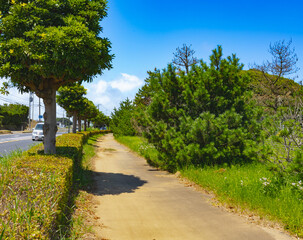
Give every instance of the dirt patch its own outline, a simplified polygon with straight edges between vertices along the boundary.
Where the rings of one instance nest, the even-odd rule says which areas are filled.
[[[114,152],[118,150],[111,148],[104,148],[106,149],[101,149],[105,152]]]
[[[76,207],[73,216],[74,220],[75,218],[75,223],[73,224],[81,224],[81,226],[77,226],[77,233],[75,233],[76,237],[82,236],[81,237],[81,239],[86,240],[98,240],[103,239],[98,237],[92,229],[99,228],[97,227],[101,228],[100,223],[98,220],[99,217],[96,215],[94,210],[95,206],[99,204],[99,203],[95,201],[95,199],[92,194],[90,194],[85,191],[80,191],[77,200],[75,204]],[[79,219],[80,223],[77,222],[77,219]]]

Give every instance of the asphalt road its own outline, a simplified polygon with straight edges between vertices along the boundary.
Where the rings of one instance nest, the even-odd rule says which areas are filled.
[[[37,142],[36,141],[32,141],[31,137],[31,133],[22,133],[18,134],[8,134],[0,135],[0,153],[2,156],[5,155],[9,154],[12,151],[19,149],[23,151],[26,150],[27,150],[32,146],[41,143],[41,141]]]
[[[6,134],[0,135],[0,156],[6,155],[15,150],[19,149],[23,151],[27,150],[31,147],[37,144],[42,143],[42,141],[32,141],[32,137],[31,133],[17,133],[13,134]],[[57,134],[57,136],[63,134],[62,132]]]

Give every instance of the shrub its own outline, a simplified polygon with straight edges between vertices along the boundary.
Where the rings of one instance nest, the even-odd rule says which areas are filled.
[[[291,106],[284,108],[279,108],[278,114],[271,116],[267,116],[263,124],[264,128],[267,133],[268,137],[267,142],[271,147],[272,154],[267,160],[267,164],[282,177],[287,178],[292,178],[298,180],[303,180],[303,157],[302,153],[303,147],[303,121],[302,100],[297,98],[297,102]]]
[[[0,229],[0,236],[5,239],[51,239],[58,238],[59,231],[59,226],[65,223],[66,219],[65,215],[68,208],[68,204],[73,183],[73,175],[81,160],[83,143],[93,134],[100,133],[99,130],[94,132],[83,132],[75,134],[65,134],[57,138],[57,155],[47,155],[43,154],[43,145],[37,145],[26,152],[19,158],[14,160],[12,164],[0,166],[1,176],[0,189],[1,193],[0,202],[0,214],[1,218]]]
[[[119,109],[114,108],[114,113],[112,113],[111,118],[110,127],[112,130],[115,136],[131,136],[135,135],[135,130],[133,126],[132,125],[131,120],[133,116],[134,112],[134,107],[132,103],[129,99],[125,99],[127,100],[121,102],[120,105]]]
[[[256,159],[259,150],[258,145],[261,139],[261,130],[260,123],[261,113],[251,100],[251,94],[248,90],[249,76],[242,73],[243,65],[239,63],[239,59],[234,55],[224,59],[220,45],[210,57],[210,64],[201,61],[200,65],[196,65],[186,74],[170,65],[162,71],[158,70],[149,73],[149,77],[146,81],[150,95],[148,104],[144,106],[140,105],[140,114],[136,114],[136,124],[143,128],[143,134],[156,148],[159,152],[159,157],[168,171],[175,171],[179,167],[190,164],[214,164],[250,161]],[[145,95],[141,93],[136,102],[140,102]]]

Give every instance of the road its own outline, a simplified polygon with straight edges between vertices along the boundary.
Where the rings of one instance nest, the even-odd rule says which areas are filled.
[[[30,147],[40,143],[42,143],[42,141],[32,141],[32,137],[31,133],[15,133],[13,134],[4,134],[0,135],[0,156],[6,155],[10,153],[12,151],[19,149],[23,151],[28,150]],[[57,136],[63,134],[63,132],[59,132],[58,134],[57,132]]]
[[[183,240],[187,239],[194,240],[287,240],[294,239],[278,230],[263,228],[249,222],[244,218],[212,205],[209,196],[198,191],[192,187],[185,186],[175,175],[155,169],[147,165],[145,160],[131,152],[125,147],[116,142],[111,134],[107,134],[98,141],[97,156],[95,160],[95,169],[94,177],[96,182],[95,187],[92,191],[97,204],[94,209],[99,221],[96,231],[100,239],[123,240]]]
[[[19,133],[17,134],[6,134],[0,135],[0,154],[2,155],[6,155],[10,153],[12,151],[19,149],[23,151],[28,149],[33,145],[41,143],[41,141],[37,142],[38,141],[32,141],[31,137],[31,133]]]

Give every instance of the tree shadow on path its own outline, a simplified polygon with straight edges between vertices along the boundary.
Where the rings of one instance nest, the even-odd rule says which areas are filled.
[[[126,175],[119,173],[109,173],[97,172],[93,172],[94,182],[94,186],[91,190],[90,193],[91,193],[98,196],[109,195],[118,195],[124,193],[133,193],[140,187],[147,183],[147,181],[141,179],[133,175]]]

